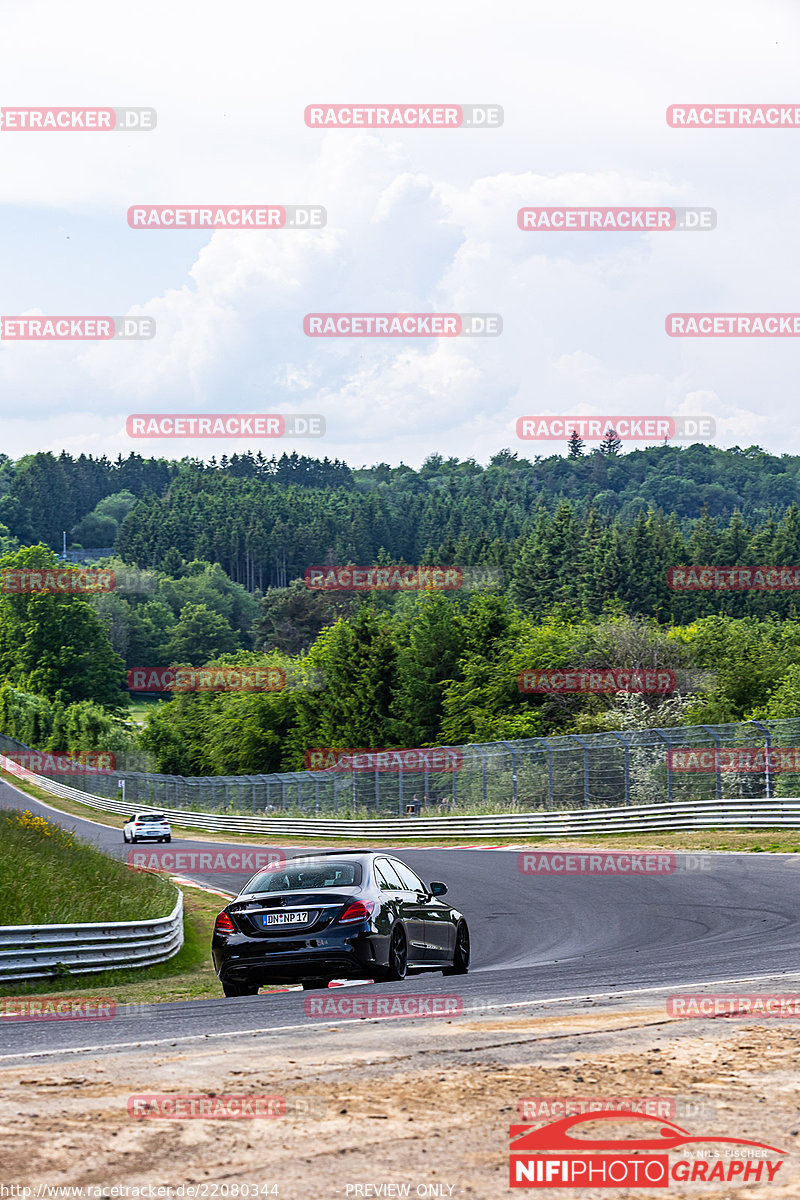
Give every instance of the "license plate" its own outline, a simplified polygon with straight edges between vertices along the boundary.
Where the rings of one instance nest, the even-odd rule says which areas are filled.
[[[267,926],[284,925],[306,923],[308,920],[308,911],[299,911],[288,913],[278,913],[262,914],[262,926]]]

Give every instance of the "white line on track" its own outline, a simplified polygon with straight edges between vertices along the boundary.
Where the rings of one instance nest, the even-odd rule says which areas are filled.
[[[133,1049],[189,1042],[200,1042],[216,1039],[309,1030],[311,1026],[307,1022],[301,1024],[178,1036],[154,1039],[36,1051],[0,1055],[0,1061],[35,1058],[59,1055],[102,1052],[123,1049]],[[539,1000],[531,1000],[484,1005],[477,1001],[474,1013],[534,1006],[543,1007],[573,1001],[582,1001],[675,991],[679,989],[749,983],[779,978],[774,972],[769,974],[704,981],[695,981],[678,984],[558,997]],[[366,1020],[397,1020],[398,1017],[331,1018],[337,1025],[362,1023]],[[800,972],[787,972],[785,977],[800,979]],[[468,1016],[472,1013],[468,1008],[460,1016]]]

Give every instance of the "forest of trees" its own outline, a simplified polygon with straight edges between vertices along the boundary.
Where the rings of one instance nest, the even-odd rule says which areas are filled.
[[[142,739],[164,772],[180,774],[239,774],[302,770],[306,749],[327,746],[373,748],[399,746],[452,745],[570,733],[710,723],[799,715],[800,709],[800,623],[711,616],[671,627],[613,614],[595,620],[554,610],[545,620],[526,617],[501,595],[475,594],[469,601],[428,593],[402,597],[391,611],[370,599],[352,616],[326,628],[292,665],[276,654],[240,654],[220,661],[266,666],[280,661],[291,684],[280,692],[185,694],[157,707]],[[606,666],[656,667],[673,671],[677,686],[667,695],[524,694],[517,680],[524,670]]]
[[[249,453],[209,461],[150,459],[131,453],[127,458],[34,454],[15,462],[0,455],[0,546],[42,543],[60,551],[64,531],[69,542],[88,548],[113,546],[128,561],[168,571],[165,557],[175,548],[183,559],[219,562],[233,579],[252,589],[287,583],[316,561],[373,561],[381,551],[397,561],[507,562],[517,540],[525,535],[541,508],[553,512],[568,500],[577,518],[585,520],[590,507],[599,522],[630,526],[640,513],[663,511],[685,535],[704,513],[726,525],[738,509],[747,525],[759,527],[800,499],[800,456],[767,454],[758,447],[724,450],[698,443],[685,448],[663,445],[625,454],[593,452],[575,457],[520,458],[508,450],[494,455],[487,466],[432,454],[419,470],[382,464],[353,470],[341,461],[283,454],[279,458]]]
[[[281,662],[293,682],[281,693],[184,696],[156,703],[141,742],[164,770],[200,774],[299,769],[308,745],[363,746],[449,744],[601,729],[800,715],[800,613],[794,591],[671,591],[667,568],[687,564],[800,566],[800,457],[749,450],[662,446],[621,455],[610,441],[604,451],[528,461],[504,450],[486,466],[432,455],[419,470],[382,464],[367,469],[297,456],[237,455],[210,462],[36,454],[15,462],[0,456],[0,568],[56,563],[65,526],[71,543],[114,551],[102,561],[118,574],[116,591],[84,597],[0,595],[0,730],[46,749],[99,749],[132,744],[125,667]],[[301,580],[308,565],[396,562],[491,567],[500,583],[445,593],[400,594],[311,591]],[[515,680],[522,669],[595,666],[662,666],[679,670],[683,681],[669,697],[523,696]]]

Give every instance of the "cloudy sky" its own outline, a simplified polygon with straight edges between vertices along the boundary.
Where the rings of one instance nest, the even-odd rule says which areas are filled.
[[[679,102],[800,103],[800,20],[794,0],[674,1],[670,4],[458,0],[281,4],[141,1],[134,6],[4,0],[0,64],[2,106],[153,106],[159,118],[153,133],[0,133],[0,314],[147,314],[157,322],[155,339],[130,343],[0,343],[1,449],[14,457],[40,449],[169,455],[291,449],[363,463],[420,463],[430,452],[487,459],[505,446],[527,456],[561,450],[561,443],[519,442],[515,418],[530,414],[712,414],[718,443],[800,453],[800,406],[796,405],[798,339],[673,339],[663,326],[669,311],[799,312],[797,207],[800,129],[669,129],[664,110]],[[321,413],[327,421],[326,438],[293,442],[133,440],[125,432],[125,417],[134,413]],[[704,205],[717,210],[717,229],[701,233],[522,233],[515,218],[521,205]],[[490,339],[315,339],[302,332],[306,312],[491,312],[503,315],[503,336]],[[130,204],[324,204],[329,223],[319,231],[133,230],[126,223]],[[505,122],[495,129],[317,130],[303,123],[308,103],[499,103]]]

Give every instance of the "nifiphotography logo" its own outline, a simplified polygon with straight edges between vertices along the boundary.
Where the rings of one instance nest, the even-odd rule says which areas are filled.
[[[695,1135],[666,1120],[621,1110],[568,1116],[539,1127],[528,1124],[510,1126],[510,1188],[531,1187],[628,1187],[651,1188],[668,1187],[671,1180],[678,1182],[701,1182],[772,1183],[782,1164],[784,1151],[759,1142],[710,1134]],[[578,1131],[582,1124],[602,1121],[639,1123],[645,1135],[604,1139],[587,1136]],[[676,1153],[672,1161],[669,1154],[689,1146],[703,1147]]]

